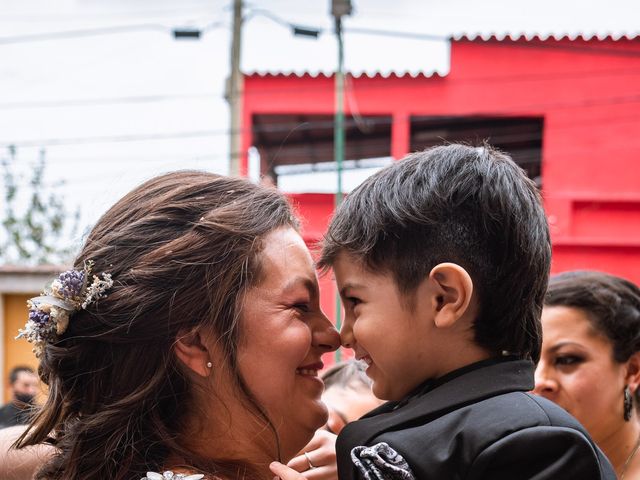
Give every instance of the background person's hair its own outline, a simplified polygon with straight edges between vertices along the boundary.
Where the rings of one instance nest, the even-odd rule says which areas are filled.
[[[477,147],[456,144],[436,147],[411,155],[371,176],[348,196],[337,211],[326,234],[319,264],[324,268],[330,267],[342,251],[361,261],[368,269],[391,272],[399,289],[411,303],[412,295],[434,266],[443,262],[453,262],[468,270],[479,296],[480,310],[474,325],[475,339],[478,344],[496,354],[506,351],[519,357],[538,360],[541,346],[540,315],[550,267],[551,249],[547,222],[536,186],[508,156],[488,146]]]
[[[545,306],[562,306],[576,308],[585,313],[593,328],[608,339],[613,347],[613,357],[616,362],[625,362],[635,353],[640,351],[640,288],[628,280],[612,275],[596,271],[579,270],[562,273],[551,277],[545,299]]]
[[[21,372],[25,372],[34,375],[35,371],[30,367],[28,366],[20,365],[14,367],[10,370],[9,377],[9,381],[10,385],[11,385],[15,384],[18,379],[18,377]]]
[[[358,390],[362,389],[371,390],[372,380],[366,374],[366,364],[360,361],[351,359],[337,363],[325,371],[321,377],[325,385],[325,391],[335,387],[346,389],[353,389]]]
[[[38,373],[49,388],[47,403],[17,446],[24,446],[49,441],[60,451],[38,474],[39,479],[130,479],[143,477],[146,471],[163,468],[169,452],[184,460],[188,465],[209,472],[244,470],[250,478],[251,466],[200,458],[181,445],[179,434],[187,411],[196,407],[191,403],[193,387],[172,349],[178,335],[192,331],[195,327],[208,328],[219,336],[221,346],[245,398],[238,398],[276,434],[264,411],[252,397],[237,370],[236,357],[241,306],[246,289],[260,280],[261,238],[281,226],[298,227],[287,200],[274,189],[257,186],[243,180],[200,172],[185,171],[167,174],[148,181],[125,196],[101,218],[88,237],[74,265],[79,268],[92,259],[94,274],[111,273],[115,282],[106,297],[73,315],[67,331],[58,342],[46,346]]]

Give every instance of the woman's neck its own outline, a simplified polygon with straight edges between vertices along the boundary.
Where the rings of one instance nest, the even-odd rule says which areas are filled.
[[[630,421],[624,423],[617,429],[604,438],[596,442],[611,463],[619,479],[624,474],[625,480],[630,480],[640,474],[640,451],[636,450],[640,437],[640,424],[637,414],[634,413]]]

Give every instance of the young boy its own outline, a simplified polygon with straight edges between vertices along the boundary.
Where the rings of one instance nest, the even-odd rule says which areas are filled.
[[[413,154],[371,177],[347,197],[330,224],[320,262],[321,267],[333,269],[346,312],[341,335],[344,346],[354,349],[356,357],[366,363],[376,396],[391,401],[344,428],[337,441],[339,480],[366,479],[615,479],[611,466],[576,420],[553,403],[528,393],[534,386],[534,364],[539,358],[541,343],[540,315],[550,267],[551,251],[548,228],[537,188],[506,154],[484,146],[448,145]]]

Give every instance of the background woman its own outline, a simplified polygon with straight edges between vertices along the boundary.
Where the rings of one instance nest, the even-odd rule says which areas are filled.
[[[40,358],[40,377],[50,387],[47,403],[18,443],[20,447],[49,442],[57,451],[36,476],[41,479],[129,479],[145,477],[147,471],[208,475],[212,478],[272,478],[267,465],[273,460],[289,461],[327,420],[327,409],[320,401],[323,385],[317,374],[322,367],[321,355],[339,347],[338,334],[320,309],[316,272],[286,199],[279,192],[240,180],[199,172],[178,172],[152,179],[124,197],[102,217],[89,236],[71,271],[62,274],[45,296],[32,300],[32,308],[24,336],[33,341]]]
[[[573,271],[554,276],[550,281],[542,315],[543,335],[542,356],[537,368],[535,392],[559,404],[580,421],[610,460],[620,478],[631,479],[640,478],[640,428],[637,410],[640,378],[640,289],[632,283],[619,277],[591,271]]]

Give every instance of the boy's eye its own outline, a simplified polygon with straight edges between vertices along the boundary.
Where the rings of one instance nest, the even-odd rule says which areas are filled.
[[[573,366],[583,362],[583,358],[579,356],[575,355],[561,355],[556,358],[554,363],[559,366]]]
[[[361,303],[361,301],[359,298],[355,297],[347,297],[346,299],[348,303],[349,303],[351,307],[354,307]]]

